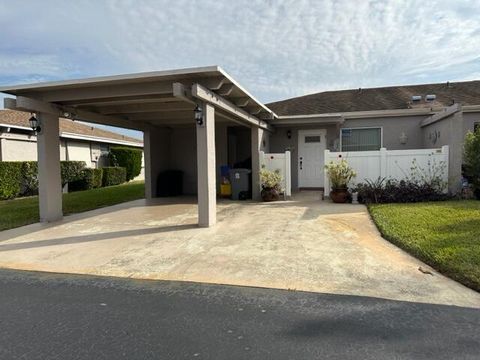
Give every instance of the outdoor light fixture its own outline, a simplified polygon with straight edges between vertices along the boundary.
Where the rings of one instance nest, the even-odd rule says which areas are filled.
[[[198,105],[197,104],[194,110],[194,116],[196,121],[199,126],[202,126],[203,124],[203,112],[200,106]]]
[[[36,117],[34,113],[30,114],[32,115],[29,120],[30,127],[31,127],[33,131],[37,132],[37,133],[41,131],[41,128],[39,124],[39,120]]]
[[[291,139],[292,134],[291,130],[287,130],[286,134],[288,139]]]

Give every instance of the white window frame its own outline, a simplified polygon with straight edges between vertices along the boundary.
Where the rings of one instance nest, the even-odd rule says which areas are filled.
[[[370,126],[368,127],[356,127],[340,128],[339,132],[339,136],[340,142],[339,140],[340,145],[339,146],[340,152],[346,152],[344,151],[343,150],[342,135],[342,131],[345,130],[367,129],[380,129],[380,137],[381,135],[380,144],[380,148],[383,148],[383,127],[381,126]]]

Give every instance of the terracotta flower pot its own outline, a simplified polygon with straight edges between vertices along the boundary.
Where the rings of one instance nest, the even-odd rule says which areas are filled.
[[[347,189],[332,189],[330,193],[330,197],[334,203],[346,203],[348,199],[349,194]]]
[[[261,192],[261,196],[263,201],[265,202],[278,201],[280,197],[279,194],[279,192],[274,188],[263,188]]]

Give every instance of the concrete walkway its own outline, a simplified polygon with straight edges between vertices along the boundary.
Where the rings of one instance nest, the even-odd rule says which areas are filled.
[[[318,193],[304,192],[296,195],[293,201],[270,203],[236,202],[220,202],[218,208],[218,223],[214,228],[202,229],[197,227],[196,205],[188,199],[160,199],[148,204],[143,200],[136,201],[77,215],[70,216],[55,224],[36,224],[0,233],[0,267],[66,273],[78,273],[152,279],[177,280],[276,288],[338,294],[357,295],[418,302],[454,305],[480,308],[480,294],[469,289],[433,271],[433,276],[419,272],[419,266],[428,267],[380,237],[363,205],[340,205],[320,201]]]

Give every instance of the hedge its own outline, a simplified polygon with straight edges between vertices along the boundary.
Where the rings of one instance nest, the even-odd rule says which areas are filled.
[[[82,178],[82,172],[86,167],[86,163],[83,161],[60,161],[61,168],[61,172],[62,186],[68,183],[83,179]]]
[[[0,162],[0,199],[8,199],[17,197],[21,193],[22,173],[22,162]]]
[[[126,168],[122,167],[104,167],[103,169],[102,167],[103,173],[102,187],[103,186],[107,186],[118,185],[123,183],[126,182]]]
[[[36,161],[14,162],[0,161],[0,199],[11,199],[19,196],[32,195],[36,194],[38,191],[38,165]],[[60,165],[61,169],[62,187],[67,183],[81,179],[82,173],[86,165],[84,161],[61,161]]]
[[[38,165],[36,161],[27,161],[22,163],[22,174],[21,179],[22,179],[20,195],[24,196],[29,195],[34,195],[38,193]]]
[[[96,188],[100,188],[102,185],[102,180],[103,172],[102,168],[98,169],[87,168],[82,170],[81,179],[74,181],[69,183],[69,191],[77,191],[88,190]]]
[[[126,180],[129,181],[133,179],[140,174],[141,170],[142,150],[134,148],[124,147],[111,147],[109,155],[110,164],[117,167],[122,167],[126,168]]]

